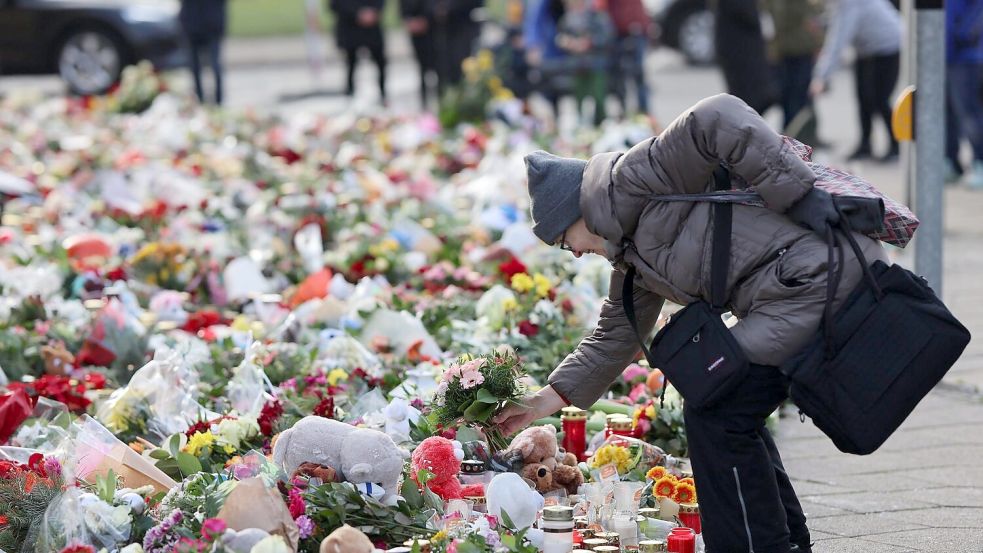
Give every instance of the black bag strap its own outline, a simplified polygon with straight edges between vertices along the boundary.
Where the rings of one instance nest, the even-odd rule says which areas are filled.
[[[732,203],[717,202],[707,199],[708,194],[695,194],[691,195],[653,196],[657,200],[669,198],[665,201],[713,201],[714,221],[712,239],[711,270],[711,303],[715,310],[723,311],[726,300],[726,280],[729,267],[729,260],[731,245],[732,215]],[[634,305],[634,287],[635,267],[629,267],[624,278],[622,288],[622,303],[628,321],[650,366],[657,368],[654,358],[639,330]],[[729,170],[721,165],[714,172],[715,189],[719,191],[730,189],[730,177]],[[664,406],[665,387],[664,385],[660,399],[660,406]]]

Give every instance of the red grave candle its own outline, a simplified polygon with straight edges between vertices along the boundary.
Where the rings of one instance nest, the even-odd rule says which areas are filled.
[[[585,452],[586,450],[586,426],[587,416],[586,412],[576,407],[570,406],[562,409],[562,413],[561,418],[564,435],[562,446],[566,451],[575,455],[579,462],[586,460]]]

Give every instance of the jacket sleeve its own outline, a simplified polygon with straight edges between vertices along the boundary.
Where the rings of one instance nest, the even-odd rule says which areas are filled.
[[[856,10],[857,4],[850,0],[841,0],[835,7],[826,35],[823,47],[818,58],[813,73],[815,79],[828,82],[833,73],[839,68],[844,49],[854,41],[855,36],[860,30],[860,18]]]
[[[624,275],[620,271],[614,270],[611,277],[608,299],[603,303],[599,323],[591,335],[583,339],[574,352],[567,356],[549,376],[548,382],[560,395],[579,408],[587,409],[603,395],[618,376],[640,351],[639,344],[624,312],[621,295]],[[635,304],[640,333],[645,336],[650,333],[661,311],[664,300],[657,295],[636,285],[634,289]]]
[[[741,99],[727,94],[720,94],[702,100],[678,117],[659,135],[637,144],[620,159],[614,169],[617,182],[627,193],[644,197],[653,194],[681,194],[706,192],[715,168],[723,162],[761,195],[769,208],[782,214],[811,189],[816,179],[814,172],[762,118]]]

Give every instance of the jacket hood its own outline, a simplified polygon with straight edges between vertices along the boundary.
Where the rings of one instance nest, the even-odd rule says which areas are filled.
[[[596,154],[588,162],[583,175],[580,197],[580,207],[587,229],[591,232],[604,238],[607,242],[607,258],[614,261],[621,257],[622,245],[625,234],[614,207],[612,185],[613,187],[612,173],[614,165],[623,154],[616,152]]]

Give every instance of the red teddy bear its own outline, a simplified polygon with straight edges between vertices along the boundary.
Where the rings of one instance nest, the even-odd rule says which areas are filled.
[[[417,473],[421,470],[427,470],[435,476],[426,484],[432,491],[443,499],[460,499],[467,495],[483,495],[483,488],[480,484],[463,487],[458,478],[463,452],[459,445],[446,438],[436,436],[425,439],[414,451],[411,458],[412,478],[415,482]]]

